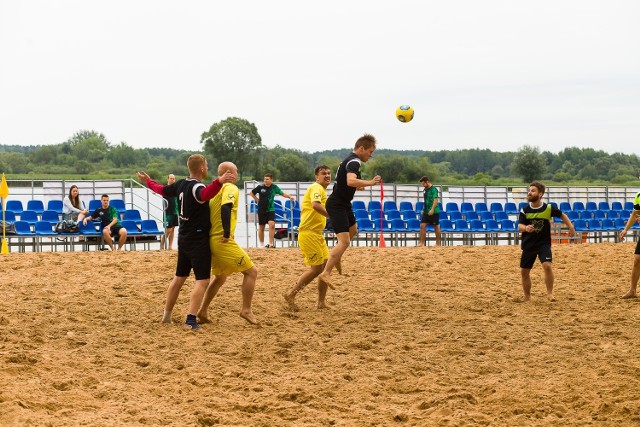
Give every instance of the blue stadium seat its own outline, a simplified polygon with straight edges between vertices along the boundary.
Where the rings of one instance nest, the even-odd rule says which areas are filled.
[[[596,203],[592,201],[588,201],[585,206],[585,210],[594,211],[598,209],[597,205]]]
[[[486,203],[482,202],[477,202],[475,205],[475,211],[476,213],[485,212],[489,211],[487,207]]]
[[[396,210],[388,210],[390,211],[385,211],[387,218],[387,219],[391,221],[395,219],[401,219],[401,215],[400,211]]]
[[[372,212],[374,210],[382,210],[382,206],[380,202],[381,201],[374,200],[370,200],[367,206],[367,210],[370,212]]]
[[[625,201],[624,206],[624,210],[633,211],[634,209],[634,205],[632,201]]]
[[[358,209],[356,210],[354,210],[354,215],[357,221],[359,219],[364,219],[369,220],[369,214],[366,210]]]
[[[407,227],[407,231],[412,232],[419,232],[420,230],[420,224],[421,224],[420,220],[413,218],[414,219],[410,219],[406,220]]]
[[[611,205],[611,210],[619,211],[623,210],[623,208],[622,203],[618,201],[613,201]]]
[[[474,211],[465,211],[464,214],[466,221],[476,220],[480,219],[478,213]]]
[[[352,203],[352,208],[354,211],[357,210],[367,210],[364,201],[358,200],[353,200]]]
[[[39,215],[41,215],[44,210],[44,205],[43,201],[33,199],[35,200],[29,200],[27,201],[26,210],[30,210],[35,212]]]
[[[4,214],[4,220],[8,222],[16,222],[16,214],[12,211],[5,211]],[[2,214],[0,214],[0,219],[2,219]]]
[[[383,206],[383,210],[386,212],[394,210],[397,211],[399,210],[395,201],[391,200],[387,200],[389,201],[384,201]]]
[[[391,231],[396,232],[406,232],[407,230],[407,226],[405,222],[400,218],[393,218],[390,223],[391,227]]]
[[[414,208],[412,202],[408,201],[401,201],[399,205],[399,209],[401,212],[409,210],[414,210]]]
[[[88,212],[90,213],[87,215],[90,215],[97,209],[101,208],[102,204],[100,199],[94,199],[89,201]]]
[[[465,232],[469,231],[469,224],[466,220],[460,219],[462,220],[456,220],[454,223],[455,230],[458,232]]]
[[[599,211],[600,210],[605,211],[611,210],[611,208],[608,202],[604,201],[600,201],[602,202],[599,202],[597,207]]]
[[[49,200],[47,205],[47,209],[45,210],[52,210],[56,212],[61,215],[63,212],[63,204],[62,200]]]
[[[493,219],[488,219],[490,220],[485,221],[485,227],[486,231],[491,232],[498,232],[501,230],[497,221]]]
[[[569,202],[560,202],[559,207],[560,210],[564,212],[572,211],[571,206]]]
[[[505,211],[499,211],[495,212],[495,220],[499,222],[502,220],[506,219],[510,219],[508,217],[508,213]]]
[[[490,205],[490,212],[491,212],[495,214],[497,212],[504,212],[505,209],[504,208],[502,204],[503,203],[496,202],[492,202]]]
[[[447,220],[443,219],[444,220],[440,220],[440,225],[441,231],[448,232],[452,232],[455,230],[454,227],[453,223],[451,220]]]
[[[580,212],[585,210],[585,207],[582,201],[577,201],[573,203],[573,211]]]
[[[464,219],[462,217],[462,213],[459,211],[453,211],[449,213],[449,218],[452,222],[460,219]]]
[[[133,221],[138,225],[142,222],[141,214],[140,214],[139,210],[133,209],[128,209],[124,211],[124,215],[123,219]]]
[[[444,209],[448,212],[458,212],[461,210],[456,202],[447,202],[445,206],[446,206],[446,209]]]
[[[460,210],[463,214],[464,213],[471,211],[474,211],[473,205],[471,203],[467,202],[462,202],[460,206]]]
[[[51,222],[55,224],[56,223],[60,220],[60,216],[59,215],[56,211],[50,210],[44,210],[42,214],[42,220]]]
[[[35,223],[39,221],[38,215],[35,211],[25,210],[21,213],[20,218],[21,219],[19,220],[28,222],[30,225],[34,225]]]
[[[480,213],[480,220],[485,221],[494,219],[493,213],[488,211],[483,211],[481,212]]]
[[[13,214],[20,215],[24,210],[23,205],[21,201],[19,200],[7,200],[5,206],[5,211],[11,211],[15,213]]]
[[[520,213],[515,203],[511,202],[506,202],[505,205],[505,213],[507,213],[507,215],[512,215]]]

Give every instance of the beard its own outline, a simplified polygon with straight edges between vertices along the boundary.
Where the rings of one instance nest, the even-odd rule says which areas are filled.
[[[541,196],[542,195],[536,195],[538,196],[532,195],[528,196],[527,197],[528,201],[531,202],[536,202],[540,200]]]

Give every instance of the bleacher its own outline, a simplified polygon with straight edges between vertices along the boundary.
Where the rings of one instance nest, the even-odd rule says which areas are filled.
[[[447,245],[459,244],[472,245],[519,244],[521,234],[518,230],[518,221],[519,211],[528,203],[520,202],[517,207],[513,202],[474,202],[448,202],[444,206],[440,202],[440,223],[442,244]],[[354,200],[352,205],[360,234],[354,238],[354,242],[363,242],[367,245],[377,245],[382,234],[386,243],[401,246],[416,245],[419,241],[422,202],[386,200],[382,202],[375,200],[368,201]],[[595,203],[590,202],[576,202],[572,205],[567,202],[548,202],[562,210],[576,226],[577,234],[572,239],[568,235],[568,230],[559,218],[552,220],[552,237],[556,243],[618,241],[619,232],[623,229],[631,212],[624,209],[623,201]],[[289,206],[276,209],[281,226],[289,226],[292,234],[299,223],[299,208]],[[427,244],[433,244],[435,239],[433,226],[427,225]],[[636,224],[631,229],[630,236],[635,240],[640,233],[640,225]],[[328,240],[332,239],[331,230],[325,230]]]
[[[108,248],[103,241],[102,233],[99,221],[91,221],[86,225],[81,225],[78,231],[70,233],[56,232],[55,225],[63,219],[62,209],[63,205],[62,200],[71,184],[58,181],[44,182],[40,185],[27,188],[20,181],[9,182],[10,194],[6,201],[5,210],[0,213],[0,218],[15,225],[15,233],[6,234],[9,251],[26,251],[39,252],[45,250],[57,251],[96,250]],[[123,182],[81,182],[82,187],[85,191],[80,195],[84,205],[88,207],[89,215],[97,208],[101,206],[100,195],[104,193],[113,194],[109,204],[118,210],[121,224],[127,228],[129,234],[124,249],[135,250],[139,247],[147,249],[160,248],[160,238],[164,233],[162,221],[163,208],[162,198],[151,193],[145,188],[138,185],[137,193],[129,188],[124,188]]]

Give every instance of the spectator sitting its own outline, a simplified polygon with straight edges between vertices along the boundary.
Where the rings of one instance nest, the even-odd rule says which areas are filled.
[[[88,210],[85,209],[83,204],[79,197],[79,191],[77,185],[71,185],[68,195],[64,197],[63,202],[63,220],[71,220],[78,223],[88,214]]]
[[[106,193],[101,196],[102,206],[94,211],[91,215],[84,218],[82,223],[86,225],[88,221],[96,218],[101,220],[102,231],[105,242],[109,245],[110,249],[114,252],[113,238],[118,237],[118,250],[121,250],[127,238],[127,230],[123,228],[119,221],[119,215],[116,208],[109,206],[109,197]]]

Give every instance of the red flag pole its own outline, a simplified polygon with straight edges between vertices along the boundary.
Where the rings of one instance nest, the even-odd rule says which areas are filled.
[[[379,247],[386,248],[386,245],[383,234],[384,226],[384,204],[383,206],[384,195],[383,182],[381,178],[380,183],[380,198],[381,208],[380,213],[381,211],[380,222],[380,234]]]

